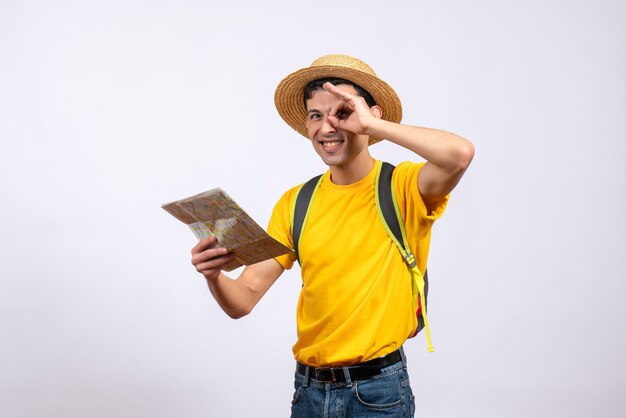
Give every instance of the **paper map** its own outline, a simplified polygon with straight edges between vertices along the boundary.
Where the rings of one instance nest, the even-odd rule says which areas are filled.
[[[216,188],[209,191],[184,199],[162,205],[163,209],[190,227],[198,240],[214,234],[218,240],[216,246],[226,248],[235,254],[234,260],[225,266],[222,270],[230,271],[243,265],[248,265],[291,252],[293,251],[271,237],[231,198],[220,188]]]

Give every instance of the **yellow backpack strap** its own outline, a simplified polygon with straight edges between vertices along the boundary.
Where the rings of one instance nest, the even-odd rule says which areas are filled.
[[[409,247],[404,226],[393,188],[392,179],[392,174],[395,167],[387,162],[383,163],[377,162],[376,171],[376,204],[378,213],[382,223],[389,236],[397,246],[411,273],[412,280],[411,283],[413,307],[413,311],[416,312],[418,319],[418,325],[416,333],[425,328],[428,350],[430,352],[434,351],[430,335],[430,329],[426,313],[426,298],[428,289],[427,276],[427,271],[423,276],[416,264],[416,259]]]
[[[291,228],[294,250],[298,263],[300,263],[299,252],[299,243],[308,215],[310,205],[322,181],[323,175],[318,175],[302,185],[297,194],[292,211],[291,222]]]

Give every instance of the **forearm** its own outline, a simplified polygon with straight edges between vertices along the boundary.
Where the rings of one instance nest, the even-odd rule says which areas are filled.
[[[375,119],[369,127],[369,134],[375,136],[384,138],[417,154],[427,161],[448,172],[455,172],[464,171],[469,165],[473,157],[474,149],[471,142],[455,134],[440,130],[393,123],[382,119]]]
[[[248,314],[252,308],[250,307],[251,293],[242,283],[239,279],[235,280],[220,272],[218,276],[214,278],[206,278],[209,289],[214,298],[223,311],[229,316],[234,319],[240,318]]]
[[[246,267],[238,278],[233,280],[221,271],[217,276],[205,276],[207,283],[212,294],[215,299],[224,312],[232,318],[236,319],[244,316],[251,312],[254,307],[280,275],[284,269],[275,259],[270,259],[259,263]]]
[[[449,194],[459,182],[474,157],[474,148],[471,142],[457,135],[444,131],[433,129],[398,124],[383,120],[378,118],[369,125],[368,134],[384,138],[413,152],[424,158],[427,162],[420,172],[417,185],[424,201],[428,203],[439,201]]]

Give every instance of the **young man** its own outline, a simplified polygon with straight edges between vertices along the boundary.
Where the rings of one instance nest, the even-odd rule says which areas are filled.
[[[424,159],[426,163],[402,163],[393,171],[392,184],[409,243],[421,272],[425,271],[432,224],[445,210],[449,194],[459,181],[473,158],[473,145],[465,139],[443,131],[400,124],[402,110],[399,98],[391,87],[381,80],[367,64],[346,55],[327,55],[282,80],[275,93],[275,103],[280,116],[298,132],[309,139],[315,151],[329,167],[316,191],[299,244],[299,253],[303,284],[297,311],[298,339],[292,350],[297,361],[292,417],[339,416],[414,416],[414,400],[409,383],[402,344],[415,333],[418,324],[411,294],[411,274],[398,250],[380,221],[375,202],[375,175],[381,163],[369,154],[369,145],[383,139],[408,149]],[[296,257],[286,255],[246,267],[236,281],[229,278],[219,269],[232,258],[227,249],[212,247],[215,237],[201,240],[192,250],[192,263],[205,277],[213,295],[223,310],[234,319],[248,314],[285,269],[291,268]],[[292,249],[291,216],[299,186],[286,192],[275,206],[267,231],[274,237]]]

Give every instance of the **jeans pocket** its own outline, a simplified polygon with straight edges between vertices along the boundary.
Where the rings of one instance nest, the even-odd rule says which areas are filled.
[[[401,407],[403,403],[402,394],[402,390],[399,377],[397,371],[370,379],[354,383],[352,390],[354,396],[360,405],[366,409],[373,410],[384,410],[397,408]]]
[[[292,406],[296,405],[299,401],[301,398],[303,390],[304,392],[304,387],[302,386],[298,386],[300,387],[295,388],[293,395],[292,402],[291,401]]]
[[[306,380],[304,376],[296,372],[294,378],[294,391],[292,399],[292,406],[297,404],[301,398],[304,390],[306,389]]]

